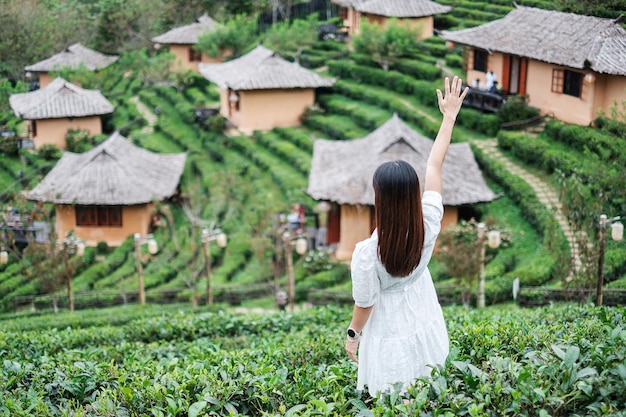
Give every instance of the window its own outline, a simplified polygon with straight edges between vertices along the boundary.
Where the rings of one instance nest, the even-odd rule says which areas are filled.
[[[583,73],[562,69],[553,69],[552,80],[552,86],[551,91],[555,93],[561,93],[576,97],[580,97],[581,96]]]
[[[341,5],[338,9],[338,17],[343,20],[347,20],[348,16],[348,9],[345,7],[341,7]]]
[[[75,212],[76,214],[76,226],[94,226],[117,227],[122,227],[122,208],[119,206],[76,206]]]
[[[202,53],[197,51],[191,47],[190,46],[189,53],[189,61],[192,62],[200,62],[202,58]]]
[[[488,55],[486,51],[477,49],[474,49],[474,58],[473,69],[477,71],[485,72],[487,71],[487,67]]]
[[[32,138],[38,137],[37,136],[37,122],[36,120],[32,120],[31,124],[32,132]]]

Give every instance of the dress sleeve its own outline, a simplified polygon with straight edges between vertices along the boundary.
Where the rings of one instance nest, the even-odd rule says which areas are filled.
[[[378,278],[376,270],[377,249],[375,241],[367,240],[357,244],[352,257],[351,265],[352,287],[352,292],[355,303],[358,307],[366,308],[372,306],[375,302],[380,290],[380,281]]]
[[[444,211],[441,194],[435,191],[430,190],[424,192],[422,198],[422,206],[424,225],[426,233],[425,240],[425,244],[428,244],[436,239],[441,229],[441,222],[443,218]]]

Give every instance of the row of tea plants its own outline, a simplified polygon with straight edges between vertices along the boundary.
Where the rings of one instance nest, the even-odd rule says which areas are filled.
[[[417,381],[403,396],[394,391],[374,400],[356,390],[356,365],[348,359],[343,349],[344,331],[351,310],[328,306],[290,313],[235,314],[231,312],[175,306],[143,309],[130,307],[107,312],[86,310],[73,313],[2,320],[4,330],[0,331],[0,416],[207,416],[211,415],[290,416],[392,416],[399,415],[482,416],[623,416],[626,393],[626,330],[623,326],[626,309],[588,306],[556,305],[539,309],[521,309],[507,305],[474,311],[448,307],[444,309],[451,341],[451,352],[446,363],[433,369],[431,377]]]

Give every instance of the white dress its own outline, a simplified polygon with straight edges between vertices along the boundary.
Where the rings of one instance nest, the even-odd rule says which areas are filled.
[[[433,364],[443,364],[449,352],[449,339],[443,315],[427,265],[431,257],[439,233],[443,210],[441,194],[433,191],[425,191],[422,198],[425,239],[421,259],[417,267],[409,276],[400,278],[391,276],[380,262],[377,253],[378,236],[376,230],[369,239],[357,243],[351,262],[353,297],[357,306],[362,307],[374,306],[367,322],[363,329],[358,353],[359,359],[357,389],[362,390],[366,385],[371,396],[376,396],[378,392],[392,388],[394,384],[401,383],[404,389],[418,378],[430,376]]]

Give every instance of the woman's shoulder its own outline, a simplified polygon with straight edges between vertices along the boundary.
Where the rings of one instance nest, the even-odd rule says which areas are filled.
[[[371,262],[373,263],[376,259],[378,241],[378,237],[375,230],[374,233],[368,238],[361,241],[357,243],[353,252],[352,258],[352,262]]]

